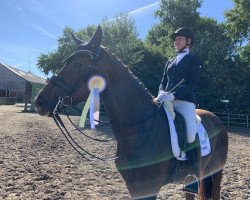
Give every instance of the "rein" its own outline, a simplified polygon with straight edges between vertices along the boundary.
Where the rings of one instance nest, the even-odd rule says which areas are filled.
[[[66,139],[73,148],[73,149],[77,151],[79,155],[80,155],[88,161],[94,161],[98,160],[105,161],[112,160],[116,159],[116,157],[112,158],[109,158],[99,157],[91,153],[80,146],[71,135],[64,124],[60,117],[58,112],[57,111],[53,111],[53,118],[56,124],[63,134]],[[107,142],[112,140],[101,140],[93,138],[84,134],[87,137],[93,140],[101,142]],[[84,155],[86,154],[93,158],[88,158]],[[83,133],[82,131],[79,132]],[[78,128],[77,130],[79,130]]]
[[[159,107],[150,115],[146,118],[138,122],[131,124],[127,124],[123,126],[120,126],[120,128],[124,128],[134,126],[140,125],[144,123],[148,120],[154,117],[152,123],[150,127],[147,131],[144,131],[147,133],[144,138],[142,142],[134,147],[132,150],[124,155],[109,158],[107,157],[100,157],[93,154],[86,150],[77,143],[68,130],[64,124],[59,114],[59,107],[64,109],[62,110],[66,112],[67,117],[73,126],[81,133],[86,137],[93,140],[93,141],[104,142],[109,142],[113,140],[115,138],[113,138],[109,140],[103,140],[95,138],[92,137],[87,135],[83,132],[73,123],[68,114],[62,101],[60,98],[53,112],[53,118],[56,124],[66,139],[76,152],[88,161],[93,161],[100,160],[102,161],[115,160],[121,157],[122,156],[128,156],[132,154],[141,147],[145,144],[148,139],[155,121],[155,116],[157,112],[158,112],[160,107]],[[93,158],[87,158],[85,154],[86,154]],[[108,123],[106,122],[101,122],[106,124]]]

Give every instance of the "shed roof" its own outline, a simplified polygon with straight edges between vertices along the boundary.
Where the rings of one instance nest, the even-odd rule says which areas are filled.
[[[19,69],[15,68],[11,66],[0,63],[0,65],[1,65],[7,68],[16,74],[24,79],[29,82],[34,83],[46,84],[46,80],[45,79],[34,74],[30,72],[26,72]]]

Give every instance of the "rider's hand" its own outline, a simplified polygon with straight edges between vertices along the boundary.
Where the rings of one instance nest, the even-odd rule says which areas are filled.
[[[174,95],[172,95],[174,94],[170,92],[166,92],[161,90],[162,91],[159,91],[158,95],[153,101],[157,103],[161,103],[165,101],[171,101],[175,99]]]

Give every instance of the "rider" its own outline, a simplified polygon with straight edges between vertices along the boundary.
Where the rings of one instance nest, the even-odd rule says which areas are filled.
[[[200,152],[199,148],[194,148],[197,141],[195,140],[197,131],[196,124],[195,101],[194,91],[197,87],[201,76],[201,62],[199,58],[194,54],[190,52],[190,48],[194,41],[194,34],[192,30],[185,27],[183,27],[176,30],[170,37],[174,40],[174,44],[177,55],[174,59],[167,61],[159,88],[158,96],[153,100],[161,103],[166,100],[171,102],[176,111],[178,111],[184,118],[186,122],[187,138],[187,149],[189,149],[187,156],[190,163],[193,169],[195,177],[199,177],[200,169],[199,171]],[[177,85],[173,92],[167,92]],[[190,190],[187,186],[184,191]],[[182,80],[182,83],[178,85],[181,82]]]

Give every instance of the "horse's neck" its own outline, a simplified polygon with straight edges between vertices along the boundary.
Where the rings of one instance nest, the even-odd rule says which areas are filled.
[[[134,77],[129,71],[129,70],[120,63],[119,62],[120,66],[113,66],[108,75],[107,86],[106,91],[104,92],[102,100],[104,104],[107,113],[109,117],[112,124],[116,127],[123,127],[129,124],[133,124],[138,122],[144,119],[153,113],[154,107],[151,96],[148,92]]]

